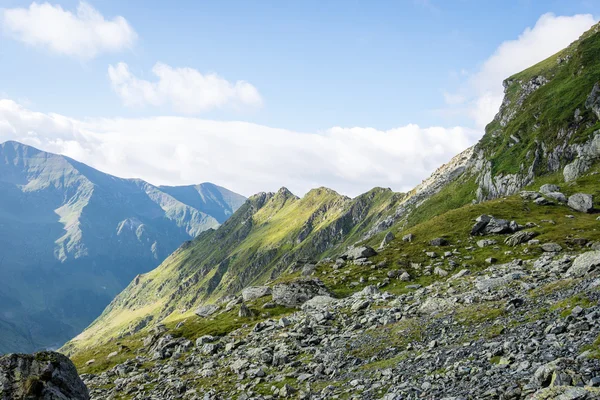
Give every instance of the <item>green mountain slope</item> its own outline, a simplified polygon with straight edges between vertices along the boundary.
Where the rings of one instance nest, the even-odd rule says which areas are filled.
[[[241,327],[244,320],[232,312],[219,314],[210,321],[192,315],[197,306],[216,302],[225,295],[237,293],[244,287],[273,280],[280,282],[298,277],[298,266],[308,261],[342,253],[347,245],[363,242],[375,247],[389,231],[398,236],[384,252],[373,259],[375,268],[353,265],[340,273],[332,262],[321,262],[316,273],[337,296],[345,296],[369,284],[369,279],[382,284],[398,267],[408,271],[413,282],[391,280],[390,288],[395,294],[411,292],[410,283],[427,286],[442,279],[440,275],[417,269],[427,263],[455,269],[436,253],[436,262],[424,252],[432,250],[429,241],[441,236],[475,254],[469,258],[450,254],[477,272],[489,264],[485,261],[492,254],[501,261],[509,261],[514,253],[505,245],[498,246],[504,253],[476,247],[469,233],[473,218],[484,212],[525,223],[534,219],[542,239],[560,242],[565,249],[583,251],[582,245],[569,241],[562,229],[584,233],[588,241],[600,239],[594,229],[595,216],[589,215],[556,226],[543,226],[544,221],[556,220],[573,210],[564,205],[545,207],[514,196],[524,188],[550,182],[560,184],[566,194],[582,191],[598,195],[596,175],[600,154],[600,35],[596,25],[580,39],[558,54],[506,80],[506,96],[499,113],[487,127],[485,135],[478,144],[458,155],[409,193],[398,194],[376,189],[354,199],[345,198],[325,189],[318,189],[299,200],[284,189],[276,194],[262,194],[252,197],[221,228],[201,234],[196,240],[181,247],[155,270],[134,280],[89,328],[64,347],[81,366],[89,358],[100,357],[115,348],[116,338],[128,341],[143,354],[143,341],[151,327],[162,321],[173,335],[194,339],[202,333],[226,333]],[[418,239],[412,246],[397,238],[415,231]],[[533,251],[519,251],[519,258],[532,259],[543,252],[537,248]],[[262,319],[261,304],[253,304],[257,316],[252,322]],[[100,370],[113,362],[104,361],[89,368]],[[185,320],[183,329],[176,325]]]
[[[154,268],[185,240],[189,240],[201,232],[219,226],[245,199],[241,196],[212,184],[203,184],[192,187],[199,195],[190,202],[181,201],[168,191],[179,191],[176,187],[163,190],[140,180],[123,179],[105,174],[67,157],[43,152],[16,142],[0,143],[0,281],[0,351],[27,351],[61,344],[90,323],[112,299],[136,275]],[[1,326],[17,327],[9,332]]]
[[[483,138],[472,148],[457,156],[451,166],[455,173],[439,176],[431,182],[426,182],[418,201],[410,202],[398,209],[395,219],[408,226],[424,221],[443,212],[475,201],[479,202],[517,193],[522,188],[534,182],[537,178],[555,174],[561,175],[560,181],[570,182],[590,169],[600,156],[600,25],[595,25],[578,40],[562,51],[527,69],[504,80],[505,97],[498,113],[486,129]],[[429,184],[439,190],[430,190]]]
[[[224,297],[238,292],[246,286],[259,284],[272,280],[301,261],[310,260],[339,250],[361,238],[374,222],[391,213],[404,195],[395,193],[388,189],[374,189],[354,199],[348,198],[326,188],[313,189],[302,198],[296,197],[283,187],[276,193],[261,193],[251,197],[238,211],[219,228],[202,233],[194,241],[186,243],[171,255],[154,271],[139,276],[115,299],[92,325],[74,341],[75,346],[84,346],[88,343],[134,332],[143,327],[163,321],[174,321],[189,317],[198,305],[212,303]]]

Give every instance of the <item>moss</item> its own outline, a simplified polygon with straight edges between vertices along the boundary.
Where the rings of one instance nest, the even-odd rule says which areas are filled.
[[[584,308],[588,308],[596,304],[596,303],[586,296],[582,294],[577,294],[559,301],[549,308],[552,311],[559,311],[561,316],[561,317],[565,318],[571,314],[572,309],[578,306]]]

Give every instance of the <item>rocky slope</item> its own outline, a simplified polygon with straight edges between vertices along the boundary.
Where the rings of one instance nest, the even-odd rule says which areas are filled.
[[[3,283],[0,289],[0,353],[14,351],[28,351],[61,344],[80,331],[94,319],[118,292],[124,288],[137,274],[148,271],[157,265],[183,242],[210,228],[216,228],[244,202],[243,197],[212,184],[183,187],[157,187],[140,180],[120,179],[100,172],[69,158],[44,152],[16,142],[0,143],[0,279]]]
[[[247,286],[264,283],[279,276],[285,271],[294,271],[305,261],[341,248],[360,239],[363,232],[384,215],[389,215],[403,195],[394,193],[387,189],[375,189],[354,199],[342,196],[331,190],[323,188],[312,190],[300,199],[283,187],[276,193],[261,193],[252,197],[228,220],[218,229],[205,232],[193,241],[185,243],[152,272],[139,276],[111,303],[100,317],[84,332],[68,344],[66,348],[75,351],[92,343],[134,333],[147,326],[166,321],[175,323],[192,315],[198,306],[225,300]]]
[[[597,25],[565,50],[505,81],[506,97],[501,109],[478,144],[459,155],[406,196],[378,189],[350,200],[322,188],[300,200],[286,191],[252,197],[227,223],[181,247],[157,269],[136,279],[105,311],[95,323],[63,349],[71,355],[95,398],[267,399],[271,398],[458,399],[600,399],[600,314],[599,299],[600,233],[594,207],[600,193],[598,160],[600,37]]]

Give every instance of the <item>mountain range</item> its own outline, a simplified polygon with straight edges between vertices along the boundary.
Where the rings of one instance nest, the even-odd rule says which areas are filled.
[[[245,201],[244,197],[210,183],[190,186],[155,186],[138,179],[122,179],[101,172],[65,156],[48,153],[17,142],[0,143],[0,279],[3,283],[0,289],[0,352],[28,351],[59,346],[90,323],[114,297],[137,275],[150,270],[161,262],[184,241],[192,239],[202,232],[220,226]]]
[[[523,196],[539,199],[535,204],[525,203],[517,195],[525,188],[546,183],[566,185],[567,195],[581,188],[597,195],[597,187],[591,184],[600,154],[600,36],[598,24],[566,49],[505,81],[505,98],[499,111],[478,143],[456,156],[408,193],[395,193],[388,189],[376,188],[351,200],[327,188],[314,189],[300,199],[284,188],[275,193],[260,193],[250,197],[222,226],[202,233],[190,242],[184,243],[154,270],[136,277],[89,327],[62,348],[83,372],[113,371],[88,380],[100,397],[108,392],[98,385],[111,382],[110,373],[133,363],[133,356],[141,357],[146,372],[158,373],[172,361],[160,361],[164,358],[184,356],[195,339],[198,346],[186,361],[192,365],[203,353],[214,370],[225,376],[238,370],[239,357],[256,358],[252,350],[234,351],[238,345],[244,350],[244,337],[270,354],[289,345],[278,342],[275,349],[260,339],[260,330],[285,328],[287,323],[298,323],[288,335],[301,341],[303,333],[322,330],[322,323],[311,324],[314,318],[326,325],[327,314],[311,314],[268,328],[272,317],[294,313],[295,299],[329,293],[357,312],[372,304],[368,302],[353,304],[350,295],[371,295],[378,299],[374,286],[385,288],[411,304],[447,279],[450,272],[461,263],[465,269],[477,271],[500,260],[510,261],[514,251],[508,246],[502,254],[489,249],[499,238],[475,245],[468,233],[476,213],[492,212],[510,219],[539,218],[538,224],[569,212],[564,194],[558,192],[559,208],[543,208],[554,203],[534,190]],[[367,323],[367,319],[352,319],[347,307],[341,311],[354,324],[341,329],[338,324],[329,340],[341,340],[336,328],[348,333]],[[570,246],[570,237],[560,237],[560,231],[542,230],[540,237],[561,241],[548,249]],[[245,390],[232,382],[211,384],[225,398]],[[312,359],[326,349],[316,350],[310,344],[296,342],[294,353]],[[355,358],[357,353],[350,352],[340,365],[374,362]],[[580,231],[590,238],[597,237],[586,216]],[[453,252],[446,251],[441,259],[435,247],[453,243]],[[397,303],[391,308],[398,314],[416,309]],[[519,252],[522,258],[540,257],[541,250]],[[522,229],[516,222],[504,225],[497,232]],[[302,288],[305,277],[318,277],[320,282]],[[154,393],[152,387],[133,389],[133,393]],[[384,251],[372,261],[367,261],[380,246]],[[192,376],[174,374],[188,382],[197,382]],[[304,361],[297,361],[298,371],[289,375],[297,378]],[[251,320],[255,325],[250,332],[243,330]],[[277,385],[276,392],[287,391],[287,385]],[[203,393],[211,393],[197,378]],[[260,378],[250,387],[262,388]],[[222,345],[210,344],[224,336]],[[365,347],[384,345],[375,341]],[[461,256],[465,249],[474,255]],[[414,232],[420,239],[413,243]],[[347,351],[355,344],[346,343]],[[273,367],[266,361],[265,370]],[[382,321],[371,315],[371,321]],[[483,216],[478,221],[490,222]],[[107,391],[119,390],[117,385]]]

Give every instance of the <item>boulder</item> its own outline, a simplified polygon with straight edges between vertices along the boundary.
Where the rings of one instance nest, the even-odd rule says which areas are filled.
[[[564,167],[563,172],[564,179],[567,183],[575,180],[578,178],[590,168],[591,164],[590,160],[580,158],[576,158],[574,161]]]
[[[483,231],[486,234],[500,234],[505,233],[512,232],[511,225],[509,221],[502,219],[497,219],[493,217],[488,222]]]
[[[482,248],[495,245],[497,244],[497,241],[495,240],[487,239],[483,239],[476,242],[476,243],[478,247]]]
[[[552,199],[561,203],[567,203],[567,198],[563,193],[559,192],[550,192],[545,194],[548,198]]]
[[[591,251],[582,254],[577,257],[570,268],[568,270],[566,274],[568,276],[580,277],[584,276],[598,268],[600,265],[600,251]]]
[[[242,290],[242,297],[245,302],[251,301],[271,294],[271,288],[267,286],[252,286],[246,288]]]
[[[414,235],[410,233],[408,234],[407,234],[402,237],[402,241],[407,242],[412,242],[414,238]]]
[[[297,307],[316,296],[326,295],[330,295],[329,291],[323,283],[318,279],[302,279],[287,283],[283,283],[275,285],[272,292],[273,300],[276,304],[288,307]]]
[[[539,192],[546,195],[553,192],[558,192],[560,191],[560,187],[556,186],[558,185],[550,184],[545,184],[540,187]]]
[[[527,242],[535,237],[537,234],[536,232],[528,231],[521,231],[516,233],[515,233],[505,239],[505,244],[506,244],[513,247],[519,245],[519,244]]]
[[[576,193],[568,198],[568,206],[577,211],[588,213],[592,211],[593,207],[593,199],[592,195],[588,194],[580,193]]]
[[[246,305],[247,304],[242,303],[239,310],[238,315],[241,318],[247,318],[252,317],[253,313],[252,312]]]
[[[0,399],[28,399],[51,400],[86,400],[90,398],[87,388],[80,378],[74,365],[66,356],[53,352],[41,352],[33,355],[19,354],[10,354],[0,358]]]
[[[536,200],[536,199],[541,197],[541,194],[537,192],[533,191],[521,191],[520,194],[521,198],[525,200]]]
[[[208,305],[203,305],[197,308],[195,312],[197,316],[205,318],[213,314],[218,311],[220,307],[218,305],[214,304],[210,304]]]
[[[349,259],[354,260],[362,258],[368,258],[376,255],[378,253],[374,249],[368,246],[360,246],[358,247],[350,247],[344,255]]]
[[[474,226],[473,226],[470,234],[474,236],[483,234],[484,229],[490,221],[492,217],[488,215],[480,215],[476,220],[476,222]]]
[[[545,243],[540,246],[543,251],[546,252],[558,252],[562,251],[562,247],[559,244],[551,242],[547,242],[549,243]]]
[[[386,245],[396,238],[392,232],[388,232],[383,239],[380,245],[380,249],[381,249]]]
[[[303,310],[307,310],[311,309],[320,310],[326,309],[335,305],[337,300],[329,296],[325,295],[320,295],[314,297],[303,304],[302,307]]]
[[[428,243],[432,246],[445,246],[449,244],[449,243],[446,239],[442,238],[436,238],[432,240]]]

